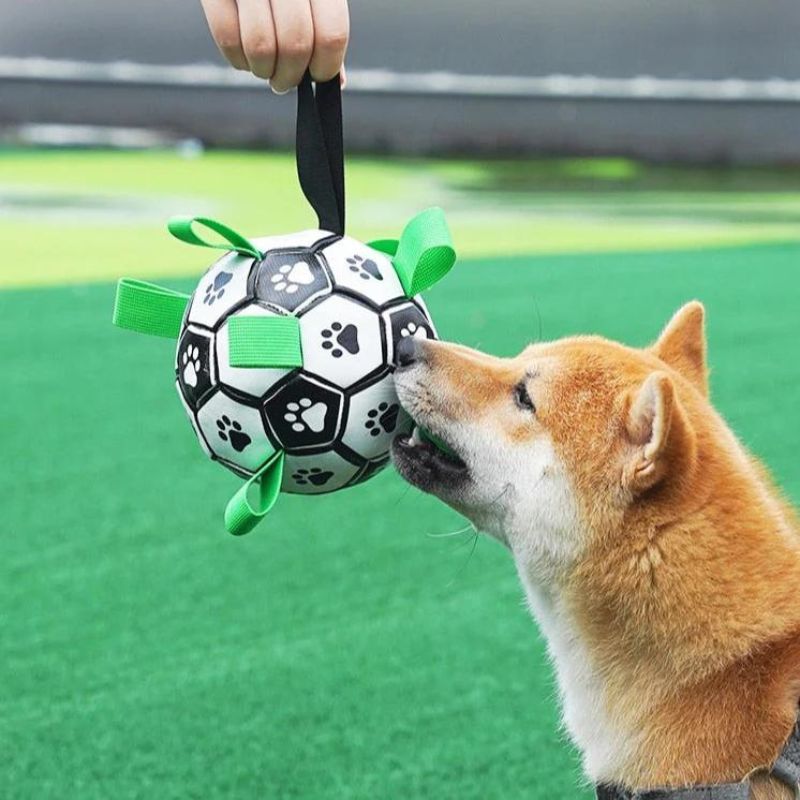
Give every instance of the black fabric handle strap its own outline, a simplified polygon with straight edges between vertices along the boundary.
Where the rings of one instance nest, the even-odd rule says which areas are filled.
[[[345,194],[341,92],[340,79],[338,75],[330,81],[314,84],[308,71],[298,87],[296,142],[296,153],[298,177],[304,194],[317,215],[320,229],[343,235],[345,227]]]

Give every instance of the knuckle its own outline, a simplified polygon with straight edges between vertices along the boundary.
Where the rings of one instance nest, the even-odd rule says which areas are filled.
[[[315,49],[327,53],[336,53],[343,52],[347,46],[349,38],[348,32],[344,30],[338,30],[320,33],[317,37]]]
[[[274,60],[276,51],[274,42],[270,38],[264,37],[257,37],[244,43],[244,50],[250,60],[263,63],[265,62],[270,63]]]
[[[231,25],[224,25],[216,28],[214,32],[214,38],[219,48],[225,52],[239,49],[241,45],[241,41],[238,28]]]
[[[306,60],[310,59],[313,43],[310,36],[303,34],[291,36],[280,42],[279,47],[281,55],[293,61]]]

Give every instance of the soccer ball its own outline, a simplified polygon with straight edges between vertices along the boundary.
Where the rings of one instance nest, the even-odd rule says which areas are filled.
[[[280,449],[285,455],[281,492],[319,495],[368,480],[387,464],[390,442],[396,434],[410,431],[411,421],[399,406],[392,379],[395,346],[404,337],[436,338],[436,332],[421,297],[407,298],[389,256],[353,239],[313,230],[290,235],[252,240],[263,256],[260,260],[231,251],[214,263],[200,282],[188,304],[180,332],[175,365],[177,390],[204,452],[240,476],[251,478]],[[302,368],[232,367],[229,355],[229,327],[232,319],[247,316],[295,316],[299,322]]]

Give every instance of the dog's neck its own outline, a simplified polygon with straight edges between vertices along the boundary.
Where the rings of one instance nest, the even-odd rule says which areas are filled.
[[[621,726],[607,708],[605,681],[589,653],[571,614],[558,594],[543,590],[527,581],[522,575],[529,607],[545,637],[549,654],[555,668],[559,691],[563,724],[572,740],[580,751],[585,775],[596,783],[618,776],[630,758],[637,738],[636,733],[629,725]]]
[[[708,509],[701,509],[676,524],[642,532],[641,541],[631,549],[631,536],[620,549],[611,544],[587,557],[562,583],[545,587],[537,578],[542,571],[516,559],[532,612],[544,633],[557,674],[565,726],[582,755],[586,775],[594,782],[616,783],[633,788],[735,781],[773,760],[794,723],[800,686],[800,574],[797,553],[798,541],[780,508],[769,503],[750,516],[736,508],[738,540],[732,540],[724,516],[710,522]],[[747,552],[739,548],[738,542],[747,542]]]

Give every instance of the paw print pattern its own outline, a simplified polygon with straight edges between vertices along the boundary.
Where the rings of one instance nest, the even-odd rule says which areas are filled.
[[[314,277],[308,264],[304,261],[298,261],[292,265],[287,264],[279,268],[278,273],[271,276],[270,280],[274,288],[278,292],[285,293],[290,295],[296,293],[301,286],[308,286],[314,282]]]
[[[299,485],[306,485],[311,484],[315,486],[323,486],[333,477],[334,473],[328,470],[323,470],[317,467],[313,467],[309,469],[301,468],[292,474],[293,480]]]
[[[250,436],[242,430],[242,426],[238,421],[230,419],[226,414],[216,420],[219,438],[224,441],[228,441],[236,452],[240,453],[244,450],[251,444],[252,440]]]
[[[290,424],[293,431],[301,433],[309,430],[319,434],[325,427],[325,419],[328,408],[325,403],[319,402],[314,403],[309,397],[303,397],[295,402],[288,402],[283,419]]]
[[[379,436],[381,432],[390,433],[394,431],[398,420],[399,408],[398,404],[390,404],[386,402],[381,402],[377,407],[369,410],[367,415],[367,419],[364,426],[369,432],[372,437]]]
[[[217,274],[212,282],[207,285],[203,301],[204,304],[211,306],[225,294],[225,288],[233,277],[232,273],[222,271]]]
[[[400,337],[405,338],[410,336],[419,339],[428,339],[428,332],[424,327],[410,320],[410,322],[400,330]]]
[[[185,385],[192,388],[196,388],[198,384],[198,378],[201,368],[199,348],[195,345],[190,344],[184,351],[182,356],[183,370],[183,380]]]
[[[329,351],[334,358],[339,358],[343,355],[345,351],[351,355],[359,353],[360,349],[358,339],[358,330],[355,325],[351,324],[344,326],[338,321],[332,323],[330,327],[322,330],[321,335],[323,339],[322,348]]]
[[[383,277],[376,262],[371,259],[364,259],[362,255],[355,254],[346,259],[350,271],[355,273],[364,280],[368,280],[373,279],[382,281]]]

